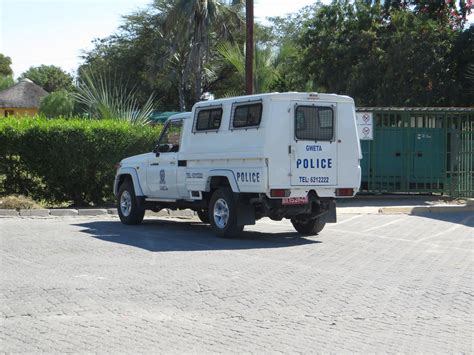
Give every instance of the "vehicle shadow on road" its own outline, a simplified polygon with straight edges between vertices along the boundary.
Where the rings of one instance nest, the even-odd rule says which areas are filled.
[[[209,226],[195,221],[174,221],[156,219],[152,220],[145,220],[142,225],[134,226],[123,225],[118,221],[97,221],[74,224],[85,229],[80,230],[92,237],[103,241],[127,245],[155,252],[178,251],[230,250],[249,249],[280,248],[322,243],[320,241],[303,237],[296,232],[272,233],[265,233],[254,231],[244,231],[237,237],[230,239],[217,238],[212,232]]]
[[[423,217],[424,218],[433,219],[439,221],[443,221],[455,224],[459,224],[468,227],[474,228],[474,214],[472,211],[460,212],[435,213],[425,212],[419,212],[415,211],[411,216]]]

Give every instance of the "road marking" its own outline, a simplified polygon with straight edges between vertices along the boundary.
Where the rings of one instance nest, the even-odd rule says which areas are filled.
[[[369,237],[383,239],[395,240],[407,242],[411,243],[415,243],[416,241],[409,239],[398,238],[394,237],[390,237],[378,235],[370,234],[365,233],[365,231],[358,232],[356,231],[340,229],[335,228],[331,228],[331,232],[332,231],[343,233],[347,233],[359,236]]]
[[[362,231],[363,232],[368,232],[374,230],[380,229],[390,225],[395,224],[403,220],[404,219],[397,219],[390,222],[388,222],[384,224],[373,227]]]
[[[441,236],[444,234],[452,233],[454,231],[460,228],[464,227],[468,227],[466,224],[472,219],[474,218],[474,215],[470,216],[469,216],[464,219],[458,224],[455,225],[450,228],[446,229],[448,230],[441,231],[433,235],[420,239],[419,242],[425,241],[431,239]],[[474,231],[472,235],[474,236]]]
[[[363,232],[359,232],[350,230],[338,229],[337,227],[335,228],[331,228],[331,231],[336,232],[350,234],[358,236],[365,237],[381,239],[394,240],[411,243],[416,244],[421,242],[424,240],[414,240],[394,237],[382,236],[383,235],[368,234]],[[468,249],[461,247],[450,246],[425,243],[427,245],[431,247],[432,246],[440,248],[448,249],[452,249],[471,252],[470,249]]]
[[[363,216],[361,213],[360,215],[356,215],[339,222],[338,220],[337,225],[339,225],[343,224],[347,222],[349,222],[355,219],[361,218]]]

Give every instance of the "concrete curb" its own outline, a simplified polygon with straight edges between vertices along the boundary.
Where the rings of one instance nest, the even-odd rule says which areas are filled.
[[[465,205],[443,205],[421,206],[396,206],[376,207],[372,206],[350,207],[337,207],[337,214],[372,214],[377,215],[382,214],[386,215],[403,214],[420,215],[418,214],[437,213],[470,212],[474,212],[474,199],[466,201]],[[12,209],[0,209],[0,217],[71,217],[82,216],[89,217],[112,216],[118,216],[117,210],[114,208],[106,209],[22,209],[19,211]],[[196,213],[191,210],[176,210],[163,209],[158,212],[146,211],[146,216],[151,217],[178,218],[191,219],[196,217]]]
[[[422,206],[412,206],[406,207],[402,206],[392,207],[381,207],[379,213],[384,214],[410,214],[414,215],[430,213],[444,213],[463,212],[467,212],[474,211],[474,204],[467,204],[465,205],[444,205]]]
[[[50,213],[50,210],[46,209],[20,209],[19,214],[23,217],[49,217]]]
[[[380,214],[380,207],[337,207],[337,214]]]
[[[106,215],[108,214],[108,210],[106,209],[79,209],[78,211],[78,215],[81,216],[99,216]]]
[[[78,215],[78,210],[76,209],[51,209],[50,212],[50,216],[56,216],[60,217],[69,216],[74,216]]]
[[[19,212],[17,210],[11,209],[0,209],[0,216],[2,217],[6,217],[19,216]]]

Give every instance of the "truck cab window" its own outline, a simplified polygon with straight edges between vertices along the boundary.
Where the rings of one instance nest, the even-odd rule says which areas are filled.
[[[158,144],[161,152],[163,145],[168,145],[169,149],[168,152],[178,152],[179,150],[183,123],[181,119],[177,121],[171,121],[165,126],[164,131],[161,136]]]

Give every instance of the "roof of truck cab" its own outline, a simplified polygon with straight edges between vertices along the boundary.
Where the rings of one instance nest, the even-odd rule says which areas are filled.
[[[269,99],[282,100],[307,100],[316,101],[323,100],[321,101],[329,100],[335,102],[352,102],[353,104],[353,99],[351,97],[342,95],[321,93],[309,92],[286,92],[284,93],[270,93],[249,95],[225,98],[213,100],[203,101],[197,102],[194,107],[208,106],[212,106],[217,104],[221,104],[232,103],[236,101],[250,101],[271,98]]]
[[[192,113],[190,112],[179,112],[181,113],[177,113],[170,116],[169,117],[167,120],[178,119],[187,119],[191,117]]]

